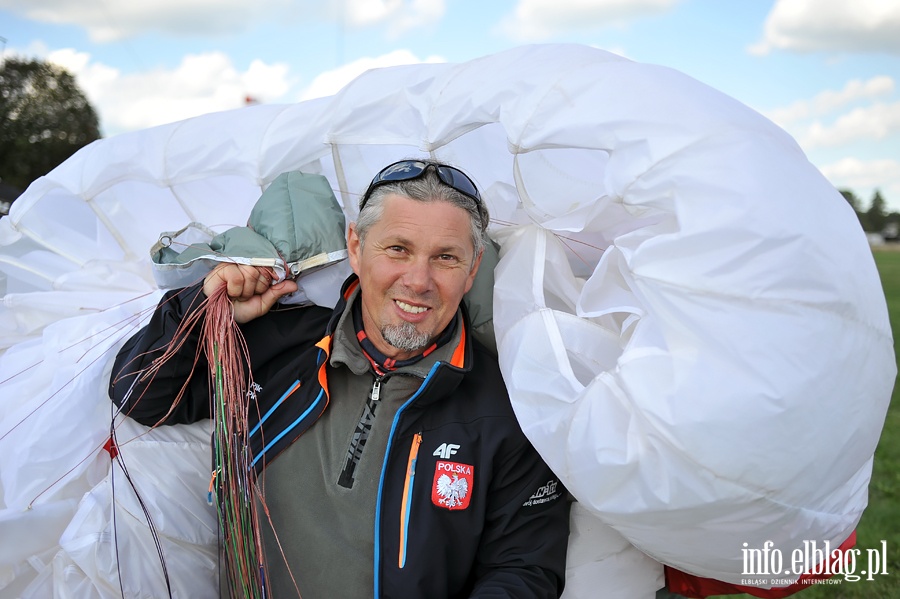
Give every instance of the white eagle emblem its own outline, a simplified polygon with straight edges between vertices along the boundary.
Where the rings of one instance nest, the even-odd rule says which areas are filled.
[[[440,498],[439,502],[449,508],[453,508],[461,504],[468,494],[468,482],[466,478],[460,478],[455,472],[452,479],[446,474],[441,474],[436,481],[436,491]]]

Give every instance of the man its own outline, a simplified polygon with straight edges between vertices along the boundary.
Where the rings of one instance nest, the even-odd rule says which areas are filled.
[[[201,285],[164,298],[148,326],[128,342],[118,356],[111,382],[111,398],[143,424],[190,422],[209,417],[208,383],[202,368],[194,363],[198,340],[192,337],[148,386],[133,376],[170,342],[175,329],[196,306],[199,297],[225,284],[248,346],[258,405],[250,408],[250,445],[265,516],[260,516],[268,587],[273,597],[424,597],[557,597],[563,590],[569,511],[562,485],[534,451],[517,425],[495,358],[472,339],[461,299],[473,284],[482,255],[488,213],[473,182],[457,168],[431,162],[401,161],[382,169],[361,199],[359,219],[348,230],[348,255],[354,274],[344,284],[341,301],[333,311],[317,308],[289,309],[276,305],[278,298],[297,289],[291,280],[272,285],[262,270],[232,264],[216,268]],[[186,397],[174,408],[171,401],[186,384]]]

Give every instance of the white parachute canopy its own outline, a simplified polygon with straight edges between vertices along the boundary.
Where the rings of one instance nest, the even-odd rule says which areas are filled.
[[[161,234],[198,221],[219,230],[244,223],[263,189],[283,171],[298,170],[326,175],[351,221],[359,195],[378,168],[403,157],[427,156],[458,165],[473,176],[492,212],[492,235],[502,248],[494,292],[494,321],[501,367],[523,430],[580,503],[579,509],[657,561],[700,576],[740,583],[742,548],[770,540],[786,554],[811,539],[839,544],[850,535],[865,508],[871,466],[895,374],[891,333],[877,271],[853,211],[783,130],[738,102],[678,72],[579,46],[528,46],[461,64],[427,64],[369,71],[333,97],[289,105],[264,105],[210,115],[95,142],[30,187],[0,224],[0,269],[6,277],[0,327],[6,350],[0,369],[0,539],[27,539],[0,549],[0,594],[42,597],[64,587],[69,597],[119,596],[119,590],[166,588],[143,512],[151,512],[175,596],[215,596],[215,513],[205,504],[209,472],[205,424],[152,430],[118,419],[119,448],[138,493],[103,448],[110,432],[109,371],[116,350],[158,298],[147,252]],[[632,569],[634,579],[659,576],[652,568]]]

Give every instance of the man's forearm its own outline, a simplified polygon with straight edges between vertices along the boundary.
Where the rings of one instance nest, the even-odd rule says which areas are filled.
[[[199,285],[167,293],[159,303],[149,323],[125,343],[117,356],[110,379],[109,394],[112,401],[122,408],[123,413],[145,425],[187,423],[209,417],[208,386],[206,361],[199,349],[199,324],[186,336],[177,352],[160,365],[154,366],[153,362],[165,353],[175,337],[176,332],[186,317],[197,310],[205,299]]]

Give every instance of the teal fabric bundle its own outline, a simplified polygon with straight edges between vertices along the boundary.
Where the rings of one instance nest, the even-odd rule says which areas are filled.
[[[194,284],[221,262],[231,262],[273,268],[279,280],[299,277],[347,258],[344,215],[325,177],[296,171],[280,174],[264,192],[251,211],[247,226],[235,227],[218,234],[199,223],[191,223],[179,231],[163,233],[150,252],[157,284],[162,288],[175,288]]]

